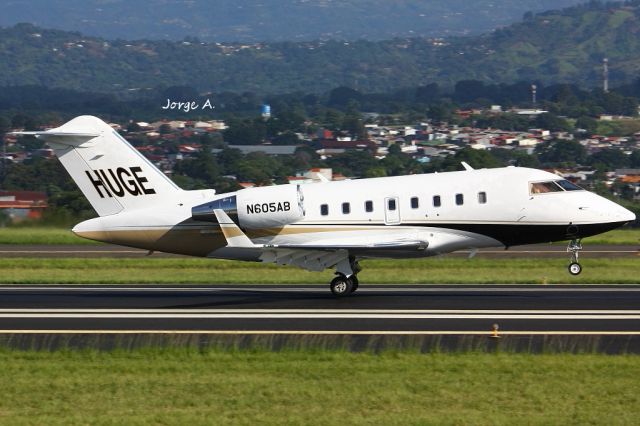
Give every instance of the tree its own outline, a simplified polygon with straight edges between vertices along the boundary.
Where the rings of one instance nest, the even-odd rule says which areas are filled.
[[[229,121],[228,128],[223,132],[224,139],[227,143],[237,145],[255,145],[263,143],[266,136],[267,130],[266,125],[262,119],[242,119],[233,119]]]
[[[570,131],[570,126],[566,120],[555,115],[550,113],[545,113],[537,116],[537,117],[534,123],[536,127],[556,132],[561,131]]]
[[[133,133],[141,131],[142,129],[136,122],[132,121],[130,121],[127,126],[127,132],[129,133]]]
[[[362,94],[358,91],[349,87],[343,86],[331,90],[329,95],[328,106],[338,108],[345,108],[350,102],[354,101],[358,103],[362,100]]]
[[[374,168],[379,167],[379,163],[370,151],[366,150],[361,151],[351,150],[340,155],[334,156],[326,160],[328,166],[341,173],[347,176],[364,176],[367,170]]]
[[[444,104],[431,105],[428,110],[427,115],[432,120],[440,122],[450,120],[452,116],[452,109]]]
[[[491,96],[487,89],[482,81],[474,80],[462,80],[457,82],[454,89],[454,99],[460,102],[465,103],[471,102],[477,99]]]
[[[358,140],[364,140],[368,138],[367,132],[360,114],[356,113],[349,113],[345,115],[341,127],[341,129],[348,132],[351,136]]]
[[[327,109],[324,114],[322,121],[323,126],[330,130],[340,130],[343,123],[344,116],[340,111],[333,109]]]
[[[176,162],[174,169],[175,173],[184,175],[194,179],[197,179],[205,183],[210,187],[215,185],[216,180],[221,176],[221,170],[214,156],[207,150],[201,150],[194,159],[189,159]]]
[[[591,155],[589,159],[589,164],[595,167],[609,170],[628,167],[630,163],[630,158],[620,150],[616,149],[603,149]]]
[[[4,136],[10,129],[11,131],[11,122],[4,116],[0,116],[0,136]]]
[[[394,144],[389,147],[388,154],[385,158],[380,161],[381,166],[385,168],[385,174],[389,176],[395,176],[415,173],[420,171],[420,168],[417,162],[408,155],[402,152],[401,146],[397,144]]]
[[[556,165],[564,163],[573,164],[585,164],[587,156],[586,148],[579,143],[580,142],[557,140],[538,145],[535,150],[538,155],[540,160],[543,164]]]
[[[162,102],[166,102],[167,99],[169,99],[173,102],[178,102],[180,101],[185,102],[196,101],[199,96],[198,91],[192,87],[188,86],[172,86],[163,90],[161,94],[161,98]]]
[[[2,145],[0,155],[0,188],[3,182],[8,161],[4,158],[4,154],[6,150],[6,147],[4,139],[5,135],[11,128],[11,123],[5,116],[0,116],[0,141]]]
[[[594,134],[597,130],[598,126],[598,122],[594,118],[587,116],[580,116],[576,121],[575,127],[578,129],[582,129],[586,130],[590,134]]]
[[[490,151],[482,150],[477,150],[469,147],[465,147],[452,156],[448,156],[441,165],[441,169],[447,171],[461,170],[463,168],[461,164],[463,161],[475,168],[495,168],[504,166],[505,164],[493,155]]]
[[[633,151],[629,158],[630,164],[631,167],[636,168],[640,168],[640,150],[637,150]]]
[[[272,144],[277,145],[294,145],[299,144],[300,140],[296,133],[289,131],[287,131],[280,134],[271,140]]]
[[[438,83],[432,83],[425,86],[419,86],[416,90],[415,97],[416,101],[426,103],[430,103],[435,101],[439,98],[440,94],[440,89]]]

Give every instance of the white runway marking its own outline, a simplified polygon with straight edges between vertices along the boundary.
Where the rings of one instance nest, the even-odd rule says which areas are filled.
[[[127,309],[97,308],[89,309],[85,308],[79,309],[56,308],[52,309],[26,308],[22,309],[0,309],[0,315],[13,314],[83,314],[87,313],[100,314],[188,314],[196,315],[207,314],[243,314],[250,315],[254,314],[271,315],[316,314],[323,314],[327,315],[338,314],[360,315],[364,314],[383,315],[422,314],[429,315],[433,314],[448,315],[470,314],[483,315],[497,315],[501,314],[522,315],[544,315],[553,314],[576,315],[640,315],[640,310],[516,310],[512,309],[508,310],[493,309],[489,310],[467,310],[463,309],[447,310],[432,310],[410,309],[399,310],[393,309],[173,309],[143,308]]]
[[[73,318],[126,319],[382,319],[471,319],[564,320],[640,320],[640,311],[624,310],[611,311],[553,310],[520,311],[516,310],[320,310],[277,310],[210,309],[206,310],[198,309],[69,309],[1,309],[0,318],[37,318],[50,319]]]

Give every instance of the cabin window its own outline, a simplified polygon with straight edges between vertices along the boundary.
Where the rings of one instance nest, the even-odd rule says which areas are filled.
[[[433,197],[433,206],[436,207],[440,207],[441,205],[441,197],[438,195],[437,195]]]
[[[464,201],[464,199],[463,194],[456,194],[455,197],[456,205],[463,205]]]
[[[419,201],[418,197],[412,197],[411,200],[411,208],[414,209],[418,209],[419,207]]]
[[[562,192],[563,190],[559,185],[552,181],[546,182],[535,182],[530,184],[530,194],[537,194],[557,192]]]
[[[486,204],[487,200],[487,197],[486,192],[479,192],[478,195],[478,202],[481,204]]]
[[[395,198],[392,198],[388,200],[388,210],[393,211],[395,211],[397,207]]]
[[[369,213],[372,212],[373,212],[373,202],[371,201],[366,201],[365,204],[365,211]]]
[[[350,203],[346,202],[344,203],[342,203],[342,213],[345,214],[349,214],[350,212]]]
[[[561,180],[554,183],[558,184],[561,187],[566,191],[571,191],[582,190],[584,189],[567,180]]]
[[[320,207],[320,211],[322,216],[327,216],[329,213],[329,208],[327,204],[322,204]]]

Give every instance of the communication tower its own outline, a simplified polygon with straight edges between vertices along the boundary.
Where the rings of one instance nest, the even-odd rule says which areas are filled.
[[[603,61],[603,89],[605,93],[609,93],[609,63],[608,58],[604,58]]]
[[[531,87],[532,103],[533,107],[535,107],[537,102],[537,86],[536,84],[532,84]]]

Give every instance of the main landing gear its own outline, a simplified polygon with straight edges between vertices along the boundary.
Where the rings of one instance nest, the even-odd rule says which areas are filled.
[[[570,241],[567,248],[567,252],[571,252],[571,259],[568,268],[569,273],[575,276],[580,275],[582,268],[578,261],[579,257],[579,251],[582,250],[581,239],[575,239]]]
[[[353,255],[341,262],[336,265],[336,277],[330,282],[330,289],[333,295],[339,297],[343,297],[355,292],[359,286],[359,281],[356,274],[362,269]]]
[[[352,275],[351,277],[347,277],[342,274],[337,274],[337,276],[331,281],[330,286],[331,291],[334,296],[340,297],[348,295],[356,291],[358,287],[359,283],[356,275]]]

